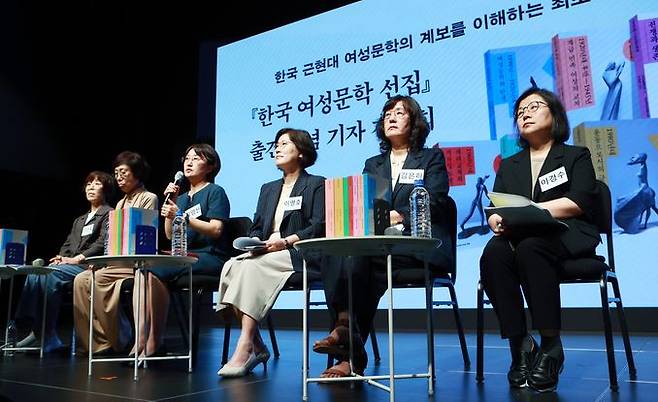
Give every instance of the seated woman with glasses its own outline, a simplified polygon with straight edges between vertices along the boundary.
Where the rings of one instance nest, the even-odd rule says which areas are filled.
[[[568,224],[569,230],[517,235],[512,228],[506,227],[505,219],[495,213],[489,216],[488,222],[495,235],[485,247],[480,261],[481,281],[498,317],[502,337],[509,339],[512,361],[508,376],[510,387],[529,387],[541,392],[556,390],[559,374],[563,367],[564,355],[560,337],[561,320],[560,277],[564,259],[593,255],[600,238],[597,227],[592,223],[592,211],[596,204],[597,190],[594,171],[589,149],[565,144],[570,134],[566,112],[556,95],[547,90],[534,87],[522,93],[515,103],[516,126],[522,151],[503,160],[497,173],[493,191],[520,195],[531,199],[557,219]],[[523,295],[529,308],[533,328],[541,334],[541,345],[537,345],[526,326]],[[544,179],[550,175],[563,178],[553,181]]]
[[[180,187],[170,182],[163,193],[173,195],[161,209],[161,215],[164,219],[165,233],[168,239],[172,239],[172,222],[178,211],[182,211],[187,221],[187,251],[194,254],[199,260],[192,266],[193,275],[219,276],[221,268],[228,257],[227,251],[230,246],[224,234],[225,222],[229,219],[230,207],[228,198],[223,188],[213,182],[221,167],[220,157],[213,147],[207,144],[195,144],[188,147],[182,159],[184,176],[189,184],[189,191],[179,195]],[[136,351],[148,357],[160,352],[166,325],[170,296],[166,283],[188,275],[188,267],[173,268],[169,267],[154,267],[149,270],[148,284],[145,293],[149,296],[146,305],[143,298],[133,305],[134,313],[147,318],[141,323],[144,327],[140,329],[140,337],[131,354]],[[137,294],[142,285],[143,274],[137,273],[133,293]]]
[[[430,194],[431,232],[433,238],[441,239],[443,245],[435,250],[430,259],[430,269],[434,272],[444,272],[452,266],[450,230],[446,225],[446,213],[441,201],[447,196],[449,189],[448,177],[443,152],[438,148],[425,148],[425,143],[431,129],[418,102],[412,97],[399,95],[386,100],[376,125],[376,132],[380,147],[379,154],[366,160],[363,173],[381,177],[391,191],[390,225],[404,224],[403,234],[410,235],[411,219],[409,196],[415,185],[408,177],[419,174],[424,181],[424,186]],[[386,257],[324,257],[321,274],[327,302],[335,327],[327,337],[315,342],[313,350],[318,353],[328,353],[338,357],[338,363],[324,371],[321,376],[326,378],[345,377],[350,375],[349,353],[349,321],[353,317],[354,344],[353,369],[358,374],[363,374],[367,364],[367,355],[363,345],[370,331],[379,301],[387,289]],[[424,262],[409,256],[392,256],[393,280],[398,277],[402,269],[409,267],[423,267]],[[348,313],[348,274],[351,274],[353,307],[352,317]]]
[[[77,275],[74,281],[74,322],[81,349],[85,351],[91,350],[95,353],[101,352],[120,351],[128,345],[132,334],[130,322],[120,307],[121,288],[123,281],[134,278],[134,268],[123,266],[109,266],[97,270],[95,275],[96,285],[94,291],[94,303],[93,339],[88,339],[91,286],[91,271],[87,270]],[[131,207],[149,209],[157,209],[158,201],[157,196],[145,189],[144,182],[148,177],[150,170],[150,166],[140,154],[125,150],[116,157],[113,164],[115,179],[124,196],[116,205],[116,209]]]

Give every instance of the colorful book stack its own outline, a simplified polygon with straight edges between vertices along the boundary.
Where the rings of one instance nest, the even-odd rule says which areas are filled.
[[[109,219],[107,255],[125,255],[148,254],[156,254],[158,246],[158,238],[157,234],[158,226],[158,215],[159,211],[150,209],[130,208],[110,210]]]
[[[637,85],[640,117],[643,118],[658,117],[658,17],[645,17],[637,15],[630,20],[631,40],[632,51],[635,68],[635,80]]]
[[[561,38],[556,34],[552,39],[552,48],[554,61],[555,79],[555,85],[557,93],[562,101],[567,111],[593,106],[595,103],[588,38],[584,35]]]
[[[364,236],[368,235],[383,234],[381,215],[388,214],[386,200],[390,199],[390,189],[385,180],[371,175],[365,174],[345,177],[332,178],[325,181],[325,199],[326,237]]]
[[[25,263],[28,238],[28,231],[9,229],[0,229],[0,264],[16,264],[21,265]]]

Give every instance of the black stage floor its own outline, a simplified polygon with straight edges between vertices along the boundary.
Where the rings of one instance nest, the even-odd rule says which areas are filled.
[[[198,363],[193,373],[188,374],[186,361],[152,362],[147,369],[140,369],[140,381],[133,381],[131,368],[115,363],[100,363],[94,366],[94,375],[88,378],[86,358],[49,355],[42,360],[36,355],[17,354],[0,358],[0,401],[7,401],[214,401],[250,402],[271,401],[301,401],[301,331],[277,330],[281,354],[280,358],[269,362],[267,372],[260,366],[249,376],[238,379],[221,379],[215,374],[219,366],[223,330],[211,328],[203,331]],[[620,338],[615,336],[616,354],[620,388],[618,394],[610,393],[603,337],[597,333],[565,333],[562,339],[566,350],[566,362],[557,393],[537,394],[529,390],[510,390],[505,376],[509,363],[509,353],[505,342],[494,333],[485,336],[485,382],[481,386],[475,383],[475,337],[469,333],[467,339],[473,366],[470,371],[464,369],[456,335],[452,333],[437,333],[435,340],[437,371],[436,391],[433,397],[427,396],[427,381],[423,379],[397,380],[396,385],[397,401],[647,401],[658,401],[658,334],[634,335],[632,342],[638,374],[637,381],[630,381]],[[310,384],[309,389],[310,401],[389,401],[387,392],[368,385],[351,387],[345,384]],[[426,366],[426,338],[422,332],[396,333],[396,372],[421,372]],[[311,359],[311,375],[317,375],[327,362],[325,356],[312,354]],[[366,373],[387,374],[388,362],[384,352],[380,366],[370,364]],[[385,352],[387,339],[384,333],[378,335],[381,349]],[[311,332],[311,340],[323,336],[321,332]],[[234,330],[232,340],[237,340],[238,332]],[[175,344],[176,340],[173,336],[168,343]]]

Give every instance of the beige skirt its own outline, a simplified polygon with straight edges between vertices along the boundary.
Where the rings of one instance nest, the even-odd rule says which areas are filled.
[[[217,312],[231,305],[257,321],[261,321],[267,314],[274,304],[281,290],[294,271],[289,251],[283,250],[275,252],[254,256],[248,253],[232,258],[224,264],[221,274]]]

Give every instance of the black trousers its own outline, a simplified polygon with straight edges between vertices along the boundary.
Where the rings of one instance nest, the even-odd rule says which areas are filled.
[[[386,267],[386,256],[368,257],[333,257],[327,256],[323,257],[321,273],[328,308],[333,320],[337,320],[337,313],[348,310],[348,274],[352,279],[352,296],[353,304],[352,319],[353,327],[365,343],[370,332],[380,299],[387,290]],[[424,268],[424,263],[416,258],[404,256],[392,256],[392,276],[394,283],[403,270],[411,268]],[[435,257],[430,266],[433,272],[447,271],[444,267],[450,267],[450,257],[440,254]]]
[[[480,262],[480,272],[483,285],[498,318],[502,337],[506,338],[525,335],[527,331],[523,300],[524,295],[531,315],[533,330],[561,329],[561,309],[559,280],[563,266],[562,261],[569,257],[569,253],[558,238],[553,236],[539,237],[529,237],[521,240],[511,241],[500,236],[494,236],[485,246]]]

